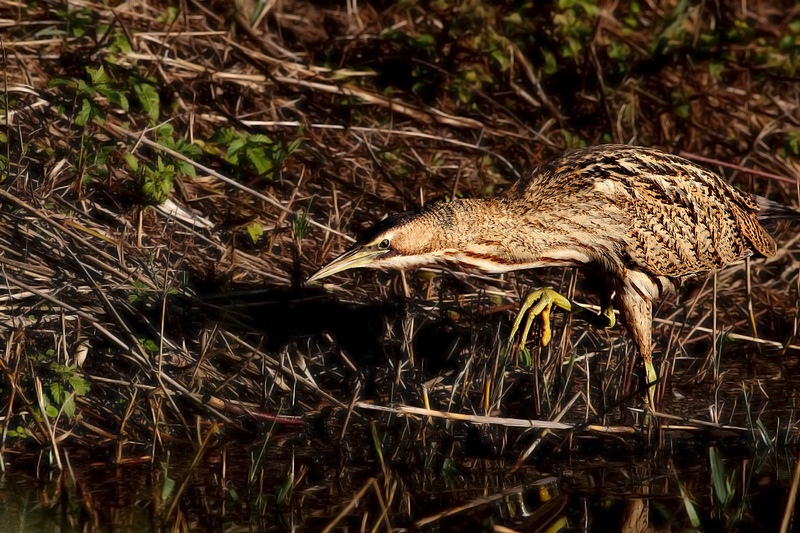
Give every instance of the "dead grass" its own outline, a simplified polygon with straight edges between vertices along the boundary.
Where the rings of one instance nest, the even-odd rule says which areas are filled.
[[[219,423],[225,439],[259,432],[275,423],[305,425],[334,418],[341,438],[375,418],[400,447],[418,445],[440,432],[465,437],[475,423],[493,451],[520,456],[540,436],[526,431],[552,419],[558,448],[571,428],[590,433],[635,433],[639,383],[633,348],[623,330],[599,332],[561,316],[551,346],[531,349],[532,366],[505,353],[512,310],[528,287],[547,283],[592,302],[573,271],[552,270],[495,278],[428,270],[406,274],[357,272],[336,278],[322,290],[301,288],[305,276],[346,247],[354,235],[386,215],[441,197],[495,195],[523,170],[564,149],[607,141],[656,146],[702,161],[745,189],[796,206],[800,171],[798,63],[797,7],[731,2],[677,10],[675,1],[629,9],[605,3],[594,15],[575,7],[567,18],[553,6],[521,13],[469,2],[328,9],[301,1],[272,2],[253,21],[251,3],[186,3],[187,11],[170,13],[168,4],[151,0],[110,7],[94,2],[0,2],[4,94],[0,226],[2,370],[2,452],[5,462],[49,446],[60,465],[61,448],[105,451],[115,462],[187,442],[199,447]],[[734,266],[661,306],[655,336],[661,381],[665,430],[750,435],[757,442],[795,444],[799,255],[797,228],[782,228],[777,258]],[[446,425],[432,422],[441,416],[465,421]],[[369,404],[390,412],[377,416]]]

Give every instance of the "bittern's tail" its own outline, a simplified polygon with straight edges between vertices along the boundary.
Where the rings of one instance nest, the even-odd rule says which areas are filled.
[[[800,212],[794,209],[759,196],[754,196],[759,206],[758,219],[761,221],[766,221],[784,219],[800,219]]]

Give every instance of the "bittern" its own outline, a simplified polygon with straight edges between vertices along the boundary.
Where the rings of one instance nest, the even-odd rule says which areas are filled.
[[[531,292],[522,304],[509,339],[513,340],[525,320],[519,344],[524,344],[535,316],[543,319],[542,344],[550,340],[550,312],[554,304],[600,327],[609,328],[615,324],[613,302],[634,341],[646,370],[649,404],[654,407],[653,389],[657,379],[652,359],[652,302],[690,277],[708,273],[750,256],[772,257],[777,245],[761,223],[778,218],[799,218],[798,212],[761,197],[742,192],[712,172],[685,159],[655,149],[618,145],[605,145],[568,152],[528,172],[498,197],[487,199],[462,199],[428,204],[419,209],[391,216],[374,226],[352,248],[313,274],[308,283],[353,268],[402,269],[445,261],[491,273],[556,266],[580,267],[599,280],[603,288],[601,313],[596,314],[547,288]]]

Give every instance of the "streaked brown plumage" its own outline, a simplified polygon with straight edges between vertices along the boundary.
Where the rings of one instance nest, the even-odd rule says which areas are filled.
[[[774,256],[777,247],[760,221],[776,218],[800,218],[800,213],[768,200],[739,191],[717,175],[685,159],[653,149],[618,145],[605,145],[569,152],[528,172],[500,196],[489,199],[465,199],[430,204],[418,210],[393,216],[379,223],[350,250],[311,276],[309,283],[351,267],[404,268],[446,261],[492,273],[549,266],[573,266],[585,269],[603,282],[607,310],[599,316],[588,312],[550,290],[538,291],[525,300],[512,333],[513,338],[526,313],[529,317],[521,338],[523,343],[534,315],[543,315],[545,335],[549,335],[549,311],[554,304],[586,317],[594,324],[610,328],[615,322],[611,302],[615,303],[644,361],[650,384],[656,377],[652,364],[652,301],[690,276],[705,273],[750,256]]]

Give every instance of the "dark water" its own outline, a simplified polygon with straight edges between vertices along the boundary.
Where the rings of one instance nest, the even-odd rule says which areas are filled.
[[[305,435],[295,434],[264,441],[208,449],[192,469],[195,451],[174,452],[152,462],[145,456],[135,463],[113,467],[100,462],[59,472],[46,466],[48,457],[18,458],[0,478],[0,531],[254,531],[321,530],[334,524],[337,531],[437,530],[444,531],[504,531],[499,526],[521,531],[631,531],[692,529],[692,513],[704,531],[778,531],[787,508],[796,458],[792,452],[760,447],[744,439],[710,446],[697,440],[667,438],[661,451],[642,452],[621,440],[575,442],[566,451],[551,447],[516,470],[511,459],[469,456],[467,443],[461,440],[417,442],[416,448],[397,446],[366,447],[307,440]],[[353,434],[372,441],[375,430],[368,425],[352,428]],[[797,524],[795,503],[791,525]],[[465,434],[465,439],[481,437]]]

